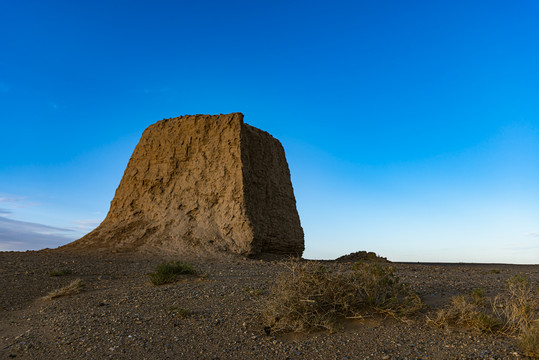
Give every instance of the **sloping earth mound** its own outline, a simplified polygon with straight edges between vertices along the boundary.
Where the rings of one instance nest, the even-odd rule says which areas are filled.
[[[388,262],[387,258],[379,256],[375,253],[373,252],[361,251],[357,251],[359,252],[355,252],[345,255],[344,255],[336,259],[335,261],[340,262],[351,262],[366,261],[383,262],[387,263]]]

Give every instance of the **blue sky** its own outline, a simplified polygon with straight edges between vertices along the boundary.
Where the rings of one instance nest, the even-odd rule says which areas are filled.
[[[129,158],[145,127],[161,119],[186,114],[244,112],[246,122],[271,133],[283,143],[288,158],[299,211],[306,237],[305,258],[331,258],[359,250],[374,251],[395,261],[431,261],[539,263],[539,12],[537,1],[434,1],[155,1],[24,1],[0,3],[0,153],[0,250],[21,250],[54,247],[84,235],[104,218]]]

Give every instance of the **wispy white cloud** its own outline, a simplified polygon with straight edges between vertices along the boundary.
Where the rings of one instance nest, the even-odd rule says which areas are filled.
[[[102,218],[82,219],[72,221],[71,226],[67,223],[65,227],[57,227],[36,223],[12,219],[17,217],[17,210],[41,204],[34,202],[26,196],[22,196],[10,194],[0,193],[0,251],[17,250],[33,250],[48,247],[55,247],[69,242],[84,235],[92,230],[101,223]]]
[[[35,250],[50,247],[56,247],[67,243],[73,240],[77,237],[71,229],[55,227],[42,224],[15,220],[0,216],[0,251],[23,250]]]
[[[23,242],[19,241],[0,241],[0,251],[20,251],[27,250],[24,245],[25,245]]]
[[[0,216],[6,217],[10,215],[12,212],[9,210],[0,208]]]
[[[530,237],[539,237],[539,232],[528,232],[524,234],[525,236]]]
[[[13,195],[0,194],[0,203],[13,203],[22,201],[26,199],[26,197],[20,196],[11,196]]]
[[[20,208],[26,208],[34,206],[40,205],[39,203],[35,202],[31,202],[27,201],[28,197],[24,196],[16,196],[12,195],[0,194],[0,204],[3,204],[13,209]]]
[[[64,228],[55,227],[37,223],[21,221],[17,220],[9,219],[0,219],[0,227],[3,229],[8,229],[12,231],[17,231],[22,230],[30,232],[40,233],[45,234],[51,234],[58,233],[71,232],[72,230]]]
[[[83,219],[72,221],[76,225],[76,229],[79,230],[86,231],[91,230],[98,226],[102,221],[102,219],[96,219]]]

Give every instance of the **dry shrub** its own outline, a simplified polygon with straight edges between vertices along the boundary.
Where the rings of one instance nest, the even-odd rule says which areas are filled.
[[[324,329],[335,330],[338,320],[345,318],[358,318],[368,314],[380,312],[397,316],[403,316],[417,310],[422,306],[419,297],[412,293],[406,285],[401,283],[390,267],[383,267],[378,264],[356,263],[353,268],[345,272],[335,272],[316,262],[301,263],[292,261],[286,265],[289,271],[281,275],[272,289],[272,296],[264,303],[263,316],[265,322],[273,332],[307,332]]]
[[[68,285],[59,289],[53,291],[49,293],[44,297],[46,300],[50,300],[62,297],[73,295],[79,293],[85,286],[81,279],[76,279]]]
[[[501,321],[488,313],[479,305],[482,303],[471,297],[462,295],[451,298],[451,305],[447,308],[439,310],[433,323],[438,326],[458,325],[471,328],[481,332],[494,332],[500,329],[502,325]]]
[[[500,317],[505,319],[505,331],[518,334],[518,344],[525,354],[529,356],[539,357],[539,319],[537,315],[539,308],[538,286],[531,283],[527,278],[519,276],[515,276],[508,280],[508,295],[500,301],[498,297],[495,302],[495,308]]]
[[[399,278],[396,276],[392,267],[360,262],[354,264],[351,272],[344,274],[344,280],[355,292],[355,296],[351,299],[353,303],[359,304],[364,303],[370,308],[378,312],[389,314],[396,317],[402,317],[414,313],[422,307],[422,303],[420,299],[409,287],[407,283],[401,283]]]
[[[539,357],[539,319],[533,323],[531,327],[528,328],[521,332],[518,340],[518,344],[521,349],[527,356],[534,357]]]
[[[438,326],[458,325],[469,327],[481,332],[499,332],[519,337],[518,343],[522,350],[529,356],[539,356],[539,319],[536,314],[539,309],[539,301],[537,289],[526,277],[515,276],[508,280],[506,293],[495,297],[492,302],[483,301],[482,294],[478,298],[478,292],[473,292],[471,296],[458,296],[453,298],[449,307],[439,310],[435,320],[429,320]]]
[[[505,324],[504,330],[507,332],[519,333],[531,329],[537,320],[536,313],[539,309],[539,300],[537,290],[537,286],[533,286],[531,282],[526,278],[521,276],[514,276],[507,281],[507,294],[504,296],[499,296],[495,298],[494,307],[497,316],[503,319]]]

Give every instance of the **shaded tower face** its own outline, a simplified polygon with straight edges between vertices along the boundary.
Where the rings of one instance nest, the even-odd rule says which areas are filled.
[[[144,132],[132,155],[116,192],[106,219],[93,232],[66,246],[126,250],[159,250],[172,252],[226,250],[246,255],[253,255],[265,252],[301,256],[304,249],[304,236],[296,206],[289,170],[282,144],[268,133],[243,123],[243,115],[238,113],[223,115],[194,115],[162,120],[148,127]]]

